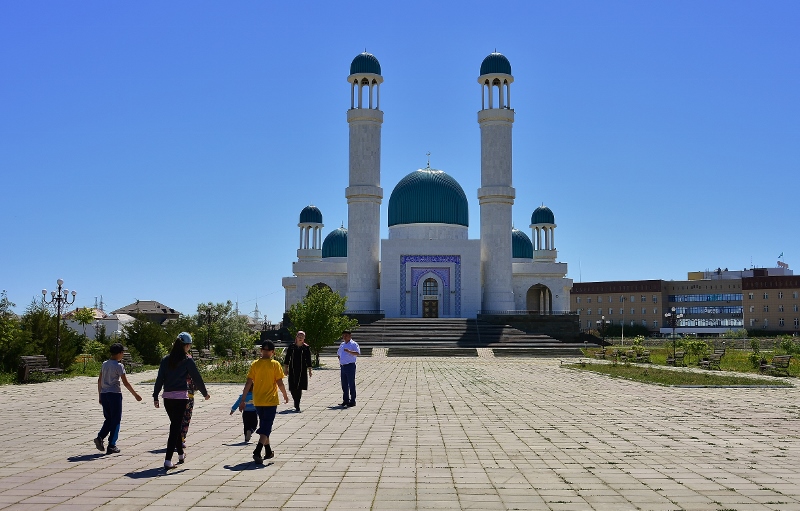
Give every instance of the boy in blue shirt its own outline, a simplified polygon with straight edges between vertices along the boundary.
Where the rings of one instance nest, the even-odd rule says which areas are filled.
[[[104,438],[109,435],[109,444],[105,454],[111,454],[120,452],[116,445],[121,423],[122,411],[122,396],[120,382],[130,391],[137,401],[141,401],[142,397],[138,394],[127,380],[124,367],[121,361],[125,347],[118,343],[110,345],[110,358],[103,363],[98,381],[99,402],[103,409],[105,420],[101,429],[94,441],[95,446],[99,451],[104,451]]]
[[[244,430],[244,438],[246,443],[249,443],[251,437],[258,425],[258,415],[255,407],[253,401],[252,391],[247,393],[245,400],[245,407],[242,413],[242,418]],[[241,393],[236,402],[232,405],[230,415],[232,415],[238,409],[242,399]]]

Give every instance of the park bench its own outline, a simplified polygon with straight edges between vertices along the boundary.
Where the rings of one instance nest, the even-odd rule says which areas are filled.
[[[20,362],[18,374],[18,382],[24,382],[28,381],[31,375],[36,372],[47,375],[58,374],[63,372],[63,369],[50,367],[48,359],[43,355],[36,355],[32,356],[24,356],[20,357]]]
[[[594,357],[598,359],[606,359],[607,355],[606,349],[605,346],[599,351],[594,353]]]
[[[774,355],[770,364],[762,363],[759,368],[761,372],[766,372],[773,375],[781,374],[782,375],[789,376],[788,369],[791,357],[791,355]]]
[[[121,361],[127,372],[132,372],[133,369],[138,368],[143,366],[143,364],[134,361],[131,354],[129,352],[125,351],[123,354]]]
[[[226,358],[230,359],[234,358],[233,351],[232,349],[227,349],[225,350],[226,354]]]
[[[684,366],[685,364],[684,360],[685,356],[685,351],[676,351],[674,357],[670,355],[667,356],[666,364],[676,366]]]
[[[710,369],[715,369],[719,370],[721,369],[720,365],[722,356],[724,355],[724,350],[715,350],[715,352],[704,358],[700,360],[699,364],[701,368]]]
[[[204,361],[211,362],[212,362],[217,359],[216,358],[211,352],[210,350],[202,349],[200,351],[200,359]]]

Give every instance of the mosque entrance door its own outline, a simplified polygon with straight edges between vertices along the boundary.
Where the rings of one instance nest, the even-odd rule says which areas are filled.
[[[422,306],[423,312],[423,318],[438,318],[438,300],[423,300]]]

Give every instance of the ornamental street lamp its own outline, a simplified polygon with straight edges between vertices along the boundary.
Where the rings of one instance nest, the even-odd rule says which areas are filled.
[[[206,349],[210,351],[211,350],[210,343],[210,336],[212,323],[218,319],[219,314],[214,314],[212,307],[207,307],[205,317],[207,325],[207,330]]]
[[[77,293],[75,290],[71,291],[72,301],[69,301],[69,297],[70,293],[68,289],[64,288],[62,290],[63,279],[58,279],[57,282],[58,287],[56,291],[50,291],[51,298],[47,301],[47,290],[43,288],[42,293],[43,296],[42,301],[46,304],[54,304],[56,309],[57,317],[56,346],[56,367],[60,367],[60,329],[62,310],[66,310],[67,306],[73,304]]]
[[[676,351],[676,344],[675,331],[677,324],[678,320],[683,318],[685,316],[682,314],[676,314],[676,308],[672,307],[670,312],[666,313],[665,317],[669,323],[672,329],[673,356],[673,360],[675,359]]]
[[[605,327],[606,323],[605,316],[601,316],[601,320],[597,320],[596,322],[599,327],[600,327],[604,347],[606,345],[605,340]]]

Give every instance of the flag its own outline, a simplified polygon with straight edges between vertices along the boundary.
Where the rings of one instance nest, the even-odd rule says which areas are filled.
[[[783,252],[781,252],[781,253],[778,257],[779,259],[783,257]]]

